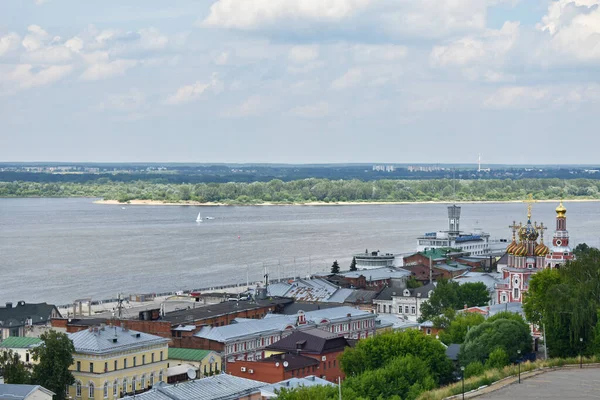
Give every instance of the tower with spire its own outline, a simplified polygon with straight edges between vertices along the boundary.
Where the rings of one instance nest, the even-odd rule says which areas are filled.
[[[566,224],[566,208],[561,201],[558,207],[555,209],[556,213],[556,229],[553,236],[551,250],[546,254],[545,261],[546,268],[558,268],[564,265],[567,261],[575,259],[575,257],[569,244],[569,235]]]

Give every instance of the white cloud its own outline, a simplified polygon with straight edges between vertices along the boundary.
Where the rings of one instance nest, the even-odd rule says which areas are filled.
[[[217,75],[214,74],[209,82],[204,82],[198,81],[193,84],[184,86],[178,89],[175,94],[168,97],[165,104],[176,105],[187,103],[197,99],[208,90],[212,88],[216,92],[222,91],[222,82],[218,80]]]
[[[319,57],[319,53],[318,46],[294,46],[290,49],[288,54],[288,58],[291,62],[301,64],[309,62],[315,60]]]
[[[81,79],[93,81],[122,75],[129,69],[137,65],[137,60],[131,60],[119,59],[114,61],[105,63],[96,63],[91,65],[85,70],[81,76]]]
[[[55,82],[67,76],[73,69],[71,65],[52,66],[36,70],[31,64],[19,64],[6,74],[3,74],[2,80],[7,81],[9,85],[15,85],[21,89],[28,89],[34,87],[47,85]]]
[[[332,22],[340,21],[353,15],[368,6],[373,0],[219,0],[211,6],[209,15],[201,25],[228,28],[251,30],[275,24],[287,19],[296,20],[314,20]]]
[[[17,33],[12,32],[0,37],[0,57],[11,52],[15,50],[19,47],[20,37]]]
[[[297,116],[305,118],[322,118],[328,116],[330,112],[330,107],[328,103],[323,101],[320,101],[314,104],[303,106],[299,106],[292,109],[289,112],[290,115]]]
[[[84,43],[82,39],[76,36],[66,41],[64,45],[67,48],[76,53],[79,53],[82,49],[84,45]]]
[[[600,0],[561,0],[553,2],[549,5],[547,14],[542,18],[542,22],[537,25],[538,30],[544,33],[544,41],[535,55],[544,65],[557,64],[570,64],[579,62],[590,63],[600,63]]]
[[[261,114],[269,108],[270,104],[268,100],[262,96],[258,95],[252,95],[246,99],[243,103],[225,112],[223,116],[236,118],[240,117],[244,117],[257,116]]]
[[[407,46],[387,44],[358,44],[353,46],[351,50],[354,52],[354,57],[355,61],[364,63],[383,62],[390,62],[399,60],[405,58],[408,52]]]
[[[109,110],[129,112],[136,110],[142,107],[146,102],[146,96],[139,90],[135,88],[128,91],[129,92],[109,96],[107,100],[99,105],[99,110]]]
[[[527,110],[546,109],[564,111],[566,106],[577,106],[587,103],[593,103],[600,102],[600,85],[596,84],[580,85],[574,85],[563,84],[559,85],[533,86],[532,87],[520,86],[503,87],[497,90],[491,95],[485,99],[483,104],[485,108],[500,110],[505,109]]]
[[[213,56],[213,60],[216,65],[225,65],[228,63],[230,56],[229,52],[223,51]]]
[[[48,41],[49,36],[47,32],[38,25],[30,25],[28,28],[29,34],[25,36],[22,42],[23,47],[28,51],[33,51],[37,50],[43,46],[44,42]]]
[[[332,88],[338,90],[346,89],[354,86],[358,84],[362,80],[363,74],[361,68],[352,68],[345,73],[345,74],[338,78],[333,81],[331,85]]]
[[[150,50],[161,50],[166,48],[168,44],[169,40],[167,36],[162,34],[155,28],[148,29],[142,29],[138,31],[140,38],[140,44],[143,49]]]

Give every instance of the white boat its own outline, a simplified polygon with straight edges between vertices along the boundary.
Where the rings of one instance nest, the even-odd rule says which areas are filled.
[[[197,220],[195,221],[199,223],[203,221],[201,215],[200,211],[196,219]]]
[[[213,220],[216,218],[208,216],[204,218],[207,220]]]

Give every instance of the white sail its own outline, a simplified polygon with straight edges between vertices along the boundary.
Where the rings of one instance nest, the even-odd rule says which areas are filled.
[[[202,219],[200,211],[197,217],[196,222],[202,222]]]

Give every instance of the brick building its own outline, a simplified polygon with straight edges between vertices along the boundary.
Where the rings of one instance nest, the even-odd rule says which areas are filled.
[[[320,364],[319,360],[299,354],[289,353],[282,353],[280,354],[274,354],[268,357],[254,361],[248,361],[240,360],[228,363],[228,373],[232,375],[244,378],[257,380],[262,382],[275,383],[292,378],[301,378],[318,374],[318,369]]]

